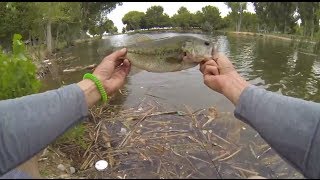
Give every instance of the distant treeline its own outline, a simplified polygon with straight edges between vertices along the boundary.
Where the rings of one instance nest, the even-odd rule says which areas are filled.
[[[126,26],[122,30],[123,33],[127,31],[144,29],[161,28],[169,27],[180,28],[184,30],[198,28],[205,32],[210,32],[216,30],[249,31],[254,32],[280,33],[287,34],[295,34],[303,36],[307,36],[312,38],[315,36],[320,38],[319,24],[320,10],[319,2],[252,2],[256,12],[254,13],[247,12],[247,2],[227,2],[225,3],[231,10],[228,15],[222,18],[219,9],[213,6],[205,6],[199,11],[192,13],[185,7],[183,5],[171,18],[166,14],[162,6],[153,6],[147,9],[146,12],[132,11],[128,12],[122,19],[122,21]],[[299,18],[301,21],[301,26],[298,25]]]

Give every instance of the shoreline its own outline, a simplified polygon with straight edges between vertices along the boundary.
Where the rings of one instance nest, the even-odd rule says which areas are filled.
[[[219,32],[223,32],[227,34],[242,35],[258,36],[263,37],[279,39],[289,41],[293,41],[304,42],[314,44],[318,43],[317,42],[308,40],[307,39],[305,40],[301,39],[304,37],[299,37],[295,35],[286,35],[291,37],[290,38],[288,37],[284,37],[283,35],[279,34],[280,35],[267,34],[251,32],[247,32],[243,31],[244,32],[227,31],[221,31]]]

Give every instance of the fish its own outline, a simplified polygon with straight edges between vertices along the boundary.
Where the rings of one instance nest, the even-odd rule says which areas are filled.
[[[126,57],[132,65],[149,72],[163,73],[164,72],[174,72],[183,70],[191,68],[196,66],[202,61],[208,58],[212,57],[215,49],[214,43],[204,39],[192,36],[185,36],[178,36],[170,37],[159,39],[150,39],[146,37],[142,38],[144,40],[133,43],[126,46],[117,47],[116,50],[124,47],[127,48],[127,52]],[[106,51],[98,48],[98,54],[105,53]]]

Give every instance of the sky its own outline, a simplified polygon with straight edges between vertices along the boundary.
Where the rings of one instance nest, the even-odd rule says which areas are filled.
[[[124,15],[130,11],[135,11],[146,12],[146,10],[150,7],[155,5],[159,5],[163,7],[164,9],[164,13],[167,13],[171,18],[176,12],[177,14],[178,9],[182,6],[186,7],[191,13],[194,13],[199,10],[201,11],[202,7],[209,5],[217,7],[219,9],[221,17],[225,17],[231,10],[223,3],[225,2],[123,2],[123,6],[117,6],[111,13],[107,15],[108,18],[113,21],[116,27],[118,28],[118,32],[121,32],[123,27],[126,26],[122,23],[122,19]],[[254,12],[254,8],[252,4],[253,3],[248,3],[247,10],[248,11],[253,13]]]

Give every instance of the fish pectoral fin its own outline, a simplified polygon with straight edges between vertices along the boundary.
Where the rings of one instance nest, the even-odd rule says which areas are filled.
[[[165,60],[167,63],[174,64],[178,64],[182,62],[182,59],[181,59],[174,57],[169,57],[165,58]]]

